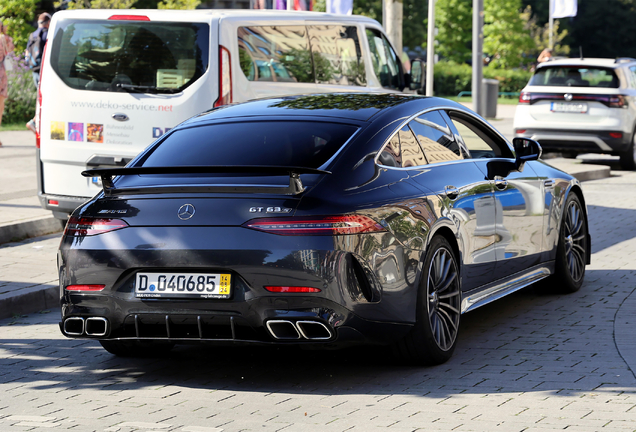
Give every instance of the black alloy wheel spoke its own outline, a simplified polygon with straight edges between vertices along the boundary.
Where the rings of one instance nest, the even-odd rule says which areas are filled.
[[[427,282],[428,314],[431,332],[437,344],[441,349],[446,350],[452,347],[457,336],[460,312],[460,298],[459,283],[456,264],[452,255],[446,248],[439,248],[431,261]]]

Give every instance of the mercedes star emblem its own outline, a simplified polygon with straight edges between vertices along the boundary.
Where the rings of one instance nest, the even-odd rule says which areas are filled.
[[[179,208],[178,213],[178,217],[182,220],[187,220],[193,217],[195,213],[195,209],[193,205],[189,204],[184,204]]]
[[[569,102],[570,101],[572,101],[573,97],[573,95],[571,94],[565,94],[564,97],[565,100]]]

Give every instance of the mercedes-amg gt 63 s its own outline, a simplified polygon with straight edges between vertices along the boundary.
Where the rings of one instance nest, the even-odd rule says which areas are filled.
[[[125,167],[85,170],[84,176],[101,178],[103,191],[75,211],[68,222],[58,254],[62,316],[60,327],[65,337],[97,339],[107,351],[121,356],[162,352],[180,343],[308,345],[330,347],[364,343],[390,345],[410,363],[439,364],[449,359],[455,349],[461,315],[542,279],[547,288],[572,293],[581,287],[591,252],[586,207],[579,181],[539,160],[541,146],[528,138],[514,138],[513,145],[475,113],[450,100],[404,95],[371,94],[328,94],[267,99],[222,107],[189,119],[153,143]]]

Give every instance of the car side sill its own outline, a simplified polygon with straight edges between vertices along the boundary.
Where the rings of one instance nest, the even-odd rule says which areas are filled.
[[[469,294],[462,299],[461,308],[461,314],[465,313],[487,304],[528,286],[551,275],[554,270],[554,263],[550,262],[535,266],[523,272],[518,273],[508,278],[503,282],[498,281],[493,284],[487,285],[485,289],[481,289],[473,294]]]

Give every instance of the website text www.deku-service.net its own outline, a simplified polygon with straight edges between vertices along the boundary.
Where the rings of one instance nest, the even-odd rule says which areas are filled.
[[[169,112],[173,112],[173,105],[158,105],[144,104],[132,103],[122,104],[102,101],[94,102],[86,102],[70,101],[71,107],[84,108],[110,109],[115,110],[132,110]]]

